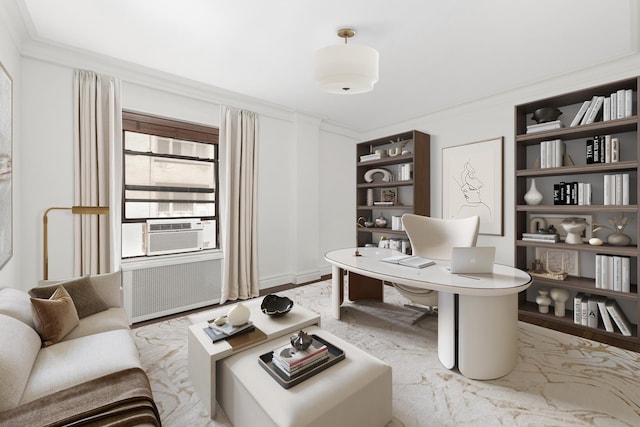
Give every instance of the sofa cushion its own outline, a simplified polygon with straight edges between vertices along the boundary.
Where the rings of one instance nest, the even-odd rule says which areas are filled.
[[[112,330],[122,329],[129,330],[129,325],[127,315],[123,308],[119,307],[115,308],[112,307],[105,311],[103,311],[81,319],[79,325],[64,337],[62,341],[65,341]]]
[[[58,342],[79,324],[78,314],[71,298],[65,288],[60,285],[49,299],[31,298],[33,317],[36,329],[42,340],[44,346],[48,346]]]
[[[26,291],[10,288],[4,288],[0,290],[0,314],[4,314],[19,320],[25,323],[34,329],[35,327],[33,320],[30,298]]]
[[[42,348],[38,354],[32,368],[30,377],[19,404],[28,402],[50,394],[114,372],[134,367],[141,367],[135,342],[129,330],[120,329],[61,342],[51,346]]]
[[[29,379],[31,371],[41,346],[41,340],[35,330],[19,320],[0,313],[0,384],[0,412],[17,406],[22,396]]]
[[[74,303],[80,319],[90,315],[107,309],[108,307],[104,300],[92,285],[89,276],[83,276],[85,277],[57,283],[55,285],[32,288],[29,293],[32,297],[45,299],[51,296],[58,286],[62,286],[66,289]]]

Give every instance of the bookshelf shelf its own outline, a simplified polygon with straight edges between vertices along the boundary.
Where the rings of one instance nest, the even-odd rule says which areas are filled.
[[[515,161],[514,210],[515,222],[514,266],[527,271],[531,266],[538,248],[578,254],[580,277],[568,276],[564,281],[535,277],[531,288],[519,294],[519,318],[523,321],[628,349],[640,352],[640,339],[638,328],[640,313],[640,301],[637,282],[640,271],[638,260],[640,235],[639,193],[637,184],[640,156],[640,146],[638,90],[640,86],[640,78],[634,77],[567,93],[515,106]],[[530,213],[540,217],[564,215],[568,218],[583,215],[592,216],[593,223],[609,225],[608,220],[621,214],[631,219],[631,223],[624,232],[632,237],[632,245],[626,246],[575,244],[522,241],[522,233],[528,232]],[[615,300],[631,323],[632,336],[623,336],[615,325],[614,332],[605,331],[601,317],[597,329],[573,322],[573,299],[578,293]],[[596,96],[607,97],[616,92],[629,89],[633,92],[631,116],[604,121],[599,118],[593,123],[574,126],[569,125],[582,104]],[[615,291],[610,288],[596,288],[595,265],[596,255],[630,258],[630,292]],[[605,135],[618,138],[621,145],[619,162],[586,164],[586,140]],[[592,205],[553,204],[553,184],[578,181],[591,184]],[[560,288],[570,291],[566,317],[556,317],[551,309],[550,314],[539,313],[535,298],[540,288]],[[612,174],[630,174],[629,205],[604,205],[603,176]],[[560,139],[575,164],[541,169],[539,163],[541,142]],[[537,108],[558,107],[563,113],[561,119],[565,127],[527,134],[527,127],[533,123],[532,114]],[[525,205],[524,196],[534,179],[543,196],[542,205]],[[597,236],[602,238],[612,231],[601,230]]]

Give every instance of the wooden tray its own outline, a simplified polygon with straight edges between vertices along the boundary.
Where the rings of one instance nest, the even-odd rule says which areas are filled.
[[[273,351],[264,354],[259,357],[259,363],[283,388],[288,389],[323,371],[333,365],[344,359],[345,355],[344,351],[314,334],[311,337],[316,341],[327,346],[329,358],[317,365],[313,365],[297,374],[292,379],[278,368],[272,363]]]

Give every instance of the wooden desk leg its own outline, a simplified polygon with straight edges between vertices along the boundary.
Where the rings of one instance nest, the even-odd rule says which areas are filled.
[[[349,287],[348,296],[351,301],[366,300],[372,300],[383,301],[383,285],[381,280],[357,274],[358,273],[349,272]]]
[[[458,366],[461,373],[466,377],[479,380],[487,380],[499,378],[509,373],[516,366],[518,355],[518,311],[517,294],[502,296],[477,296],[459,295],[458,328]]]
[[[333,317],[336,319],[340,319],[340,307],[342,303],[343,299],[344,279],[344,273],[342,269],[334,265],[332,267],[332,290],[331,297],[333,312]]]

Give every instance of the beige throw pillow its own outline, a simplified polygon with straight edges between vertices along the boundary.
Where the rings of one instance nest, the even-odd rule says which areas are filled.
[[[63,282],[56,283],[55,285],[32,288],[29,293],[32,297],[39,298],[49,298],[59,286],[63,286],[72,298],[80,319],[84,318],[88,316],[108,309],[108,305],[96,290],[91,283],[89,276],[84,277]]]
[[[48,299],[31,298],[33,316],[36,329],[42,340],[45,347],[54,344],[58,342],[79,324],[79,319],[78,314],[72,299],[64,287],[60,286],[54,292],[52,296]]]

